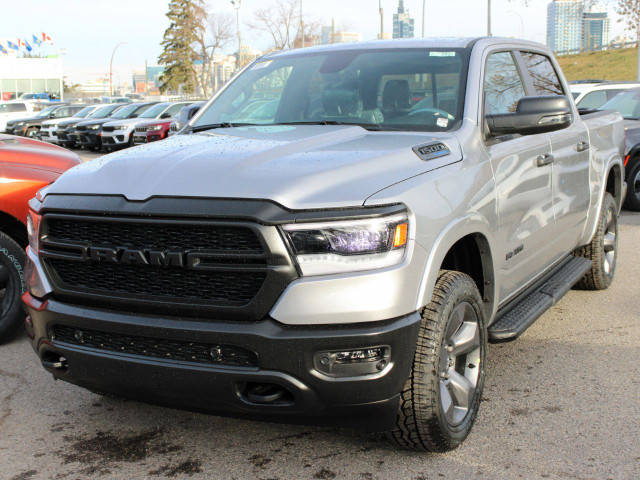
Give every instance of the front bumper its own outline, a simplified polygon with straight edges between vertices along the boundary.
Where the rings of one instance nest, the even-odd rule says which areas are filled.
[[[101,136],[102,146],[114,148],[120,147],[127,147],[132,134],[132,130],[116,130],[108,132],[103,131]]]
[[[77,131],[74,135],[74,139],[76,144],[82,147],[88,148],[100,146],[101,142],[100,131],[90,131]]]
[[[5,133],[11,135],[21,136],[25,136],[26,128],[26,127],[7,126],[5,129]]]
[[[146,132],[133,132],[133,142],[135,145],[148,143],[161,140],[166,137],[166,132],[162,131],[150,131]]]
[[[42,304],[26,293],[25,309],[28,314],[27,332],[32,339],[32,346],[54,378],[96,391],[179,408],[264,420],[309,424],[351,426],[372,431],[386,431],[395,425],[400,392],[410,373],[421,317],[417,312],[392,320],[349,325],[292,327],[286,326],[268,318],[258,322],[227,322],[127,314],[66,304],[53,299]],[[256,353],[258,360],[258,367],[244,367],[215,365],[128,353],[58,341],[51,333],[53,325],[73,327],[77,331],[91,330],[124,336],[174,342],[238,346]],[[384,345],[390,348],[389,362],[381,371],[360,376],[330,377],[317,370],[317,352],[350,350]],[[268,404],[256,403],[245,395],[247,385],[272,384],[290,393],[289,402]],[[65,368],[54,368],[49,359],[66,358]]]

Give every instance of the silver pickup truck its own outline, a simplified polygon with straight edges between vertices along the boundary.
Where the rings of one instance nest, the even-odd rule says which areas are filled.
[[[205,105],[180,134],[164,141],[112,154],[72,169],[30,201],[28,263],[25,270],[27,331],[42,364],[54,377],[97,392],[183,408],[275,421],[349,425],[387,433],[398,445],[418,450],[443,451],[457,447],[471,431],[481,401],[488,343],[514,340],[571,288],[607,289],[614,275],[617,251],[618,215],[625,188],[622,157],[624,136],[622,116],[612,111],[579,116],[559,67],[549,50],[535,43],[499,38],[425,39],[347,44],[272,53],[252,63]]]

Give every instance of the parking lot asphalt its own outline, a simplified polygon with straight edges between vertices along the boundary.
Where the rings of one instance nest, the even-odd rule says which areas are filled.
[[[637,288],[640,283],[640,214],[622,213],[619,256],[615,281],[609,290],[600,292],[572,291],[515,342],[489,346],[488,373],[479,417],[472,433],[461,447],[447,454],[423,454],[397,450],[381,436],[342,429],[281,425],[223,418],[168,409],[135,402],[105,398],[63,382],[55,382],[42,368],[23,334],[0,348],[0,479],[153,478],[272,479],[523,479],[640,479],[640,296]]]

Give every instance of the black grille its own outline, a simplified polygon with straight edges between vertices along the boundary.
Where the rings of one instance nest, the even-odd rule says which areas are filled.
[[[83,262],[49,258],[51,265],[63,284],[76,290],[97,290],[138,296],[167,297],[175,299],[194,299],[227,304],[245,305],[253,299],[260,289],[266,277],[266,272],[207,272],[176,268],[167,268],[147,266],[123,265],[117,263]]]
[[[113,132],[115,129],[115,127],[111,126],[105,126],[101,129],[105,132]]]
[[[110,222],[102,221],[70,220],[58,218],[47,220],[47,230],[49,236],[59,240],[68,240],[84,242],[94,245],[105,245],[115,247],[131,247],[139,249],[178,250],[186,251],[199,249],[212,250],[224,252],[238,252],[256,254],[262,254],[263,250],[260,241],[257,236],[251,229],[243,227],[233,227],[187,224],[183,223],[177,224],[149,222]]]
[[[153,338],[84,329],[67,326],[56,325],[50,328],[49,336],[53,341],[82,346],[102,350],[172,360],[203,363],[217,365],[258,368],[258,358],[255,353],[243,348],[234,346]]]
[[[87,127],[85,126],[77,126],[76,129],[78,131],[83,131],[87,130]]]
[[[146,126],[144,127],[136,127],[135,130],[136,132],[143,133],[147,131],[147,127]]]
[[[58,130],[57,132],[57,136],[59,140],[66,140],[67,138],[67,132],[63,130]]]

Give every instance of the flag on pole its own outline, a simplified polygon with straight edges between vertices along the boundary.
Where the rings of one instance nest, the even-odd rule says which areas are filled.
[[[32,50],[32,48],[30,44],[25,40],[24,39],[24,43],[23,41],[25,47],[28,52],[31,52]]]
[[[17,40],[18,47],[21,47],[26,46],[23,40],[19,38]]]
[[[15,50],[19,50],[19,46],[10,41],[7,41],[7,47]]]
[[[49,37],[46,33],[42,32],[42,41],[45,42],[52,44],[54,44],[53,43],[50,36]]]
[[[0,53],[4,54],[8,54],[7,50],[5,49],[3,45],[0,44]]]
[[[39,38],[32,34],[33,43],[38,46],[42,43],[42,39],[41,41]]]

